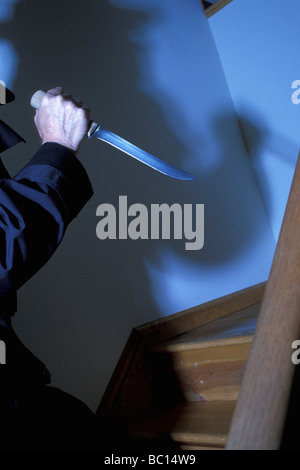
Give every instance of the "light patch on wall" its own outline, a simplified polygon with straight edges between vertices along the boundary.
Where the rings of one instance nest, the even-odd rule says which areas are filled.
[[[4,38],[0,38],[0,79],[5,83],[8,88],[13,88],[13,84],[17,73],[18,57],[14,47],[12,43]],[[15,5],[22,0],[0,0],[0,23],[4,23],[13,19]]]
[[[5,82],[5,83],[8,88],[12,88],[16,76],[17,70],[18,57],[14,48],[12,44],[8,41],[0,39],[0,79]]]
[[[7,21],[12,19],[14,14],[14,6],[22,0],[1,0],[0,5],[0,21],[2,22]]]
[[[157,254],[155,260],[144,260],[145,268],[149,277],[152,297],[155,301],[160,312],[161,316],[167,316],[212,300],[216,298],[215,292],[218,288],[218,297],[237,291],[266,280],[269,274],[269,267],[267,262],[264,267],[258,267],[257,263],[253,262],[257,250],[263,249],[265,241],[261,240],[257,240],[257,246],[250,247],[243,260],[248,267],[246,273],[240,274],[240,260],[239,256],[235,256],[230,260],[230,264],[226,262],[208,265],[198,263],[191,259],[181,256],[170,248],[161,249]],[[235,279],[235,285],[233,289],[232,279]]]

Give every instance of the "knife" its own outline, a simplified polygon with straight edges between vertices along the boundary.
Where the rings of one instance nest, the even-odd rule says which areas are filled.
[[[185,180],[193,180],[195,176],[159,159],[112,132],[104,128],[100,125],[92,121],[87,135],[90,138],[97,138],[113,146],[132,157],[163,174],[176,179]],[[38,109],[45,92],[40,90],[35,92],[31,99],[30,103],[33,108]]]

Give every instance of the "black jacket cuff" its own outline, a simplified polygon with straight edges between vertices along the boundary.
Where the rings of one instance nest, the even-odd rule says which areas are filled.
[[[93,194],[93,190],[86,171],[81,163],[77,158],[72,151],[61,145],[56,143],[45,143],[40,147],[36,153],[24,168],[18,173],[14,179],[18,181],[26,179],[34,182],[46,184],[53,188],[58,192],[70,218],[74,218],[77,215]]]

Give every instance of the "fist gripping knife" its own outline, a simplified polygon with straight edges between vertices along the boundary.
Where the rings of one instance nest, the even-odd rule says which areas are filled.
[[[105,129],[100,125],[92,121],[87,135],[90,139],[95,137],[113,146],[132,157],[167,176],[177,179],[184,180],[191,180],[196,177],[167,163],[152,155],[136,146],[110,131]],[[45,92],[41,91],[37,91],[32,97],[30,103],[33,108],[38,109]]]

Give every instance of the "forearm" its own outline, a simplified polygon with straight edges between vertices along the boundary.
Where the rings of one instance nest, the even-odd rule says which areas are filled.
[[[14,180],[26,184],[29,182],[34,182],[42,185],[43,183],[55,190],[65,209],[65,216],[67,222],[75,218],[82,208],[91,197],[93,193],[91,184],[85,169],[74,153],[62,145],[55,143],[44,143],[38,150],[26,166],[15,176]]]
[[[44,144],[25,167],[18,173],[14,179],[0,179],[0,241],[1,247],[0,272],[0,297],[16,290],[46,263],[59,245],[70,221],[75,217],[92,195],[92,189],[84,168],[71,151],[57,144]]]

